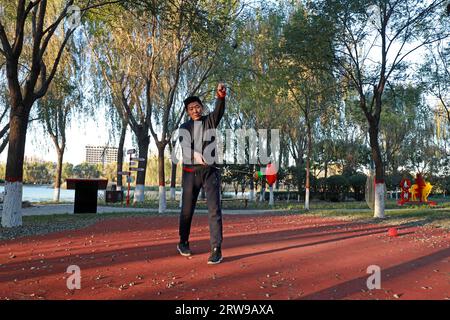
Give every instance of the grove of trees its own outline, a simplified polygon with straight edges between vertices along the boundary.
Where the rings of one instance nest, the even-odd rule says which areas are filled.
[[[124,181],[116,173],[123,170],[123,149],[128,128],[142,160],[135,184],[135,203],[144,201],[144,185],[155,184],[159,186],[159,213],[166,211],[166,186],[174,188],[179,172],[169,161],[171,151],[178,147],[171,137],[181,123],[187,121],[182,100],[189,95],[198,95],[211,108],[217,82],[225,82],[228,88],[227,109],[219,130],[257,129],[280,129],[280,150],[268,150],[279,166],[279,180],[274,189],[282,187],[296,192],[308,211],[311,197],[320,193],[323,200],[339,199],[339,194],[352,190],[355,199],[361,201],[367,172],[373,168],[376,183],[374,217],[384,217],[386,191],[396,188],[402,177],[410,177],[419,171],[435,185],[434,192],[448,192],[450,171],[450,18],[446,11],[448,0],[337,0],[297,1],[283,0],[275,2],[230,0],[51,0],[0,0],[0,152],[8,152],[5,169],[0,169],[6,187],[1,225],[8,227],[21,225],[22,183],[53,180],[56,201],[63,178],[77,173],[74,167],[64,163],[64,152],[67,147],[66,132],[71,122],[82,123],[85,116],[95,117],[103,107],[111,120],[110,131],[120,151],[117,164],[83,173],[83,165],[77,165],[78,175],[111,176],[120,187]],[[40,123],[56,151],[55,165],[37,163],[32,171],[24,161],[29,122]],[[265,199],[265,180],[253,181],[253,172],[260,169],[259,165],[226,165],[223,179],[236,190],[250,190],[250,201],[256,201],[258,187],[261,201]],[[246,148],[246,155],[263,152]],[[41,177],[31,177],[32,172],[41,170]],[[156,147],[157,154],[149,153],[151,144]],[[240,138],[235,133],[232,144]]]

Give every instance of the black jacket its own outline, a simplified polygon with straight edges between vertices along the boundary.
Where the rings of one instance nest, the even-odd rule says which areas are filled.
[[[182,134],[180,134],[180,141],[183,152],[183,165],[195,165],[193,155],[194,150],[203,154],[205,148],[209,147],[206,151],[205,156],[211,154],[212,157],[216,157],[216,140],[214,136],[210,137],[205,136],[205,132],[208,130],[217,128],[223,116],[225,108],[225,98],[216,98],[215,108],[212,112],[205,116],[202,116],[200,120],[196,121],[190,120],[180,125],[179,129],[184,129],[189,132],[191,140],[189,145],[188,141],[183,142]],[[215,159],[214,163],[207,163],[210,164],[216,164],[217,159]],[[199,131],[194,132],[195,128]],[[187,153],[189,148],[190,153]],[[209,141],[202,141],[207,140]]]

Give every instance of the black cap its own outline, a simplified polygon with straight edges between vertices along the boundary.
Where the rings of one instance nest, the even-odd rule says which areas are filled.
[[[197,96],[190,96],[184,100],[184,104],[186,109],[188,105],[193,102],[197,102],[200,103],[201,106],[203,106],[203,104],[199,97]]]

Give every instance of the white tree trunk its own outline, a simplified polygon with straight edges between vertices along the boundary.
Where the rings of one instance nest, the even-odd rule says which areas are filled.
[[[261,192],[260,193],[260,197],[259,201],[262,202],[266,201],[265,200],[265,188],[262,188]]]
[[[5,182],[5,194],[3,206],[2,217],[2,227],[14,227],[22,225],[22,212],[21,214],[22,206],[22,192],[23,186],[21,182]]]
[[[164,213],[166,209],[166,191],[165,186],[159,186],[159,213]]]
[[[173,187],[171,187],[170,190],[170,200],[175,200],[176,198],[176,189]]]
[[[274,205],[274,196],[273,189],[273,185],[271,185],[269,186],[270,194],[269,201],[269,205]]]
[[[385,210],[385,184],[383,183],[377,183],[375,186],[374,216],[376,218],[384,218],[385,216],[384,212]]]
[[[136,185],[134,193],[133,202],[134,203],[140,202],[144,202],[144,190],[145,186],[140,184]]]
[[[309,208],[310,200],[310,192],[309,188],[305,188],[305,201],[304,206],[305,210],[309,210],[310,206]]]
[[[181,191],[179,204],[179,208],[182,208],[182,202],[183,188],[181,188]]]
[[[53,200],[56,202],[59,202],[60,198],[60,188],[54,188]]]
[[[256,201],[254,190],[255,189],[251,189],[249,195],[249,201]]]

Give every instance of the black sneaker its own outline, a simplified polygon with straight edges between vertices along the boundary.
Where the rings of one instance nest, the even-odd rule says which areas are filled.
[[[217,264],[221,262],[223,258],[221,253],[221,249],[220,247],[216,247],[211,250],[211,253],[207,263],[210,264]]]
[[[189,242],[185,241],[187,242],[180,242],[177,246],[178,252],[183,256],[191,256],[192,253],[189,247]]]

